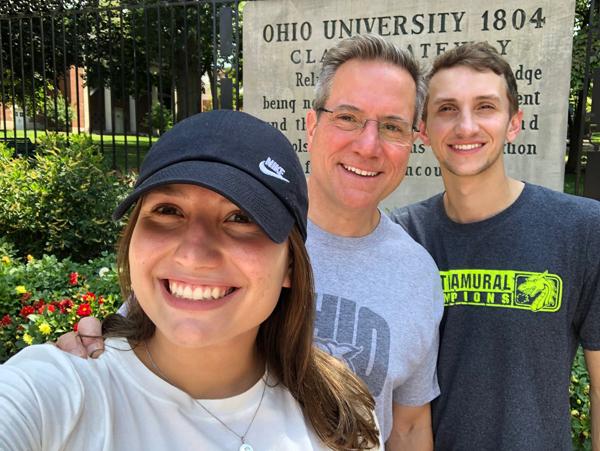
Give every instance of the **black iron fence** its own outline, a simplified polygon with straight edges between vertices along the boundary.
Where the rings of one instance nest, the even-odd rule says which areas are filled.
[[[80,2],[76,8],[67,8],[61,1],[58,10],[0,15],[0,139],[20,153],[31,153],[39,134],[48,131],[91,134],[113,166],[122,170],[138,167],[145,152],[156,138],[174,123],[197,112],[217,108],[240,109],[242,100],[240,85],[241,73],[241,22],[239,1],[196,0],[166,3],[158,2],[99,8]]]

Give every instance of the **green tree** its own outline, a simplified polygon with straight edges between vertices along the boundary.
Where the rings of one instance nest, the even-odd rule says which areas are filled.
[[[60,88],[63,83],[65,71],[73,62],[72,55],[64,46],[58,45],[61,36],[68,36],[68,21],[56,19],[49,15],[51,11],[62,10],[69,5],[73,6],[73,2],[56,0],[45,1],[37,0],[7,0],[0,3],[0,16],[9,20],[0,21],[0,80],[1,102],[8,106],[12,105],[22,107],[28,116],[43,115],[49,123],[49,128],[63,127],[67,125],[66,119],[70,117],[68,106],[60,92]]]
[[[92,89],[111,87],[113,99],[126,103],[129,95],[150,101],[152,87],[158,87],[160,102],[172,111],[177,110],[177,120],[199,110],[203,89],[201,77],[206,72],[210,79],[210,88],[214,87],[213,46],[219,47],[219,16],[222,6],[209,1],[197,1],[164,3],[158,0],[85,0],[55,1],[35,0],[10,0],[0,6],[0,15],[14,17],[0,25],[2,77],[2,99],[5,104],[14,103],[27,106],[28,98],[34,97],[39,87],[48,84],[61,89],[65,73],[72,65],[85,69],[86,85]],[[216,71],[219,75],[231,70],[232,57],[225,55],[216,57]],[[238,16],[238,28],[232,36],[241,35],[239,11],[233,10],[233,17]],[[51,113],[58,108],[53,104],[46,107]],[[61,13],[52,15],[48,12],[57,10]],[[213,38],[213,28],[218,34]]]
[[[574,108],[574,116],[569,129],[569,139],[571,144],[569,148],[569,158],[565,172],[574,173],[580,150],[575,144],[581,139],[579,132],[586,105],[587,99],[583,99],[583,84],[585,76],[585,61],[587,53],[588,37],[591,37],[590,58],[590,74],[596,68],[600,67],[600,1],[596,0],[595,5],[595,13],[591,15],[591,0],[576,0],[575,19],[573,37],[573,54],[571,70],[571,84],[570,101]]]

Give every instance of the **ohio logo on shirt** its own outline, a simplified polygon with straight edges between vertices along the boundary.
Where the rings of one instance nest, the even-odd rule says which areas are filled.
[[[446,307],[462,305],[498,308],[507,308],[527,310],[535,312],[555,312],[560,309],[562,302],[562,279],[557,275],[546,271],[542,273],[508,270],[495,270],[463,269],[459,270],[440,271],[444,293],[444,301]]]
[[[321,293],[317,293],[316,306],[315,333],[315,344],[325,351],[344,362],[353,371],[368,385],[373,396],[378,396],[383,388],[388,372],[390,349],[391,344],[389,326],[385,319],[367,307],[357,305],[355,301],[334,295]]]

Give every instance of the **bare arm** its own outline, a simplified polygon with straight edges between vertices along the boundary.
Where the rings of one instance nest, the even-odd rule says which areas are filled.
[[[402,451],[406,450],[415,451],[429,451],[433,450],[433,438],[431,420],[431,412],[429,403],[419,407],[405,406],[394,403],[393,412],[393,422],[391,434],[386,444],[386,451]]]
[[[85,358],[89,357],[94,358],[98,357],[104,350],[104,341],[102,337],[101,324],[97,318],[89,317],[85,317],[80,320],[78,327],[78,332],[69,332],[59,337],[55,345],[63,351]]]
[[[590,393],[591,407],[592,439],[592,447],[593,451],[600,451],[600,351],[594,351],[584,350],[586,364],[590,377]]]

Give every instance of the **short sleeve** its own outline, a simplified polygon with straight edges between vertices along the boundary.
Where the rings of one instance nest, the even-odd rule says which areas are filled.
[[[63,353],[50,345],[40,345],[26,348],[0,367],[0,450],[31,451],[51,449],[60,449],[60,445],[71,431],[72,419],[77,418],[83,405],[83,387],[76,373],[72,368],[68,359]]]
[[[586,275],[580,301],[581,305],[581,313],[579,327],[579,339],[584,349],[596,351],[600,349],[600,214],[598,214],[596,219],[590,227],[589,237],[586,247],[587,256],[586,263]]]
[[[431,333],[429,344],[425,352],[425,357],[414,369],[407,380],[400,386],[395,388],[393,392],[393,401],[398,404],[408,406],[419,406],[427,404],[437,397],[440,393],[437,377],[437,362],[439,346],[439,328],[443,313],[444,306],[443,295],[439,274],[436,267],[432,276],[431,291],[431,305],[432,309],[431,313],[433,325],[430,327]]]

